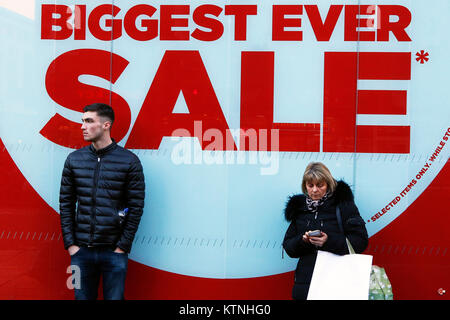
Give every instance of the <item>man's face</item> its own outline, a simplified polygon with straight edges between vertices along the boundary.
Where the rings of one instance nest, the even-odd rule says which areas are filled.
[[[107,132],[110,126],[110,122],[109,121],[98,116],[96,112],[88,111],[83,114],[82,119],[82,124],[81,128],[83,133],[83,137],[85,141],[95,142],[101,139]]]

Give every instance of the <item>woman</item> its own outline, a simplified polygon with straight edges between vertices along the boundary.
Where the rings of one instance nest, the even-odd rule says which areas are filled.
[[[322,250],[341,255],[349,253],[345,238],[347,237],[356,253],[364,252],[368,244],[368,237],[364,222],[354,202],[353,194],[349,186],[344,182],[335,180],[326,166],[318,161],[308,164],[303,176],[302,187],[303,194],[293,196],[289,198],[284,212],[286,220],[290,223],[283,242],[283,246],[288,255],[293,258],[300,258],[296,267],[292,297],[297,300],[306,300],[318,250]],[[340,231],[336,215],[337,205],[340,209],[345,236]],[[319,236],[310,236],[309,232],[315,230],[320,230]]]

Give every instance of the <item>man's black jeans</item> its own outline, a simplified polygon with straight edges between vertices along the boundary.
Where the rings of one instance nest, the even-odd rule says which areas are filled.
[[[71,256],[71,263],[73,275],[72,279],[74,286],[76,300],[96,300],[97,296],[100,277],[103,277],[103,296],[105,300],[123,300],[126,274],[127,273],[128,257],[127,253],[116,253],[110,248],[79,247],[81,249]]]

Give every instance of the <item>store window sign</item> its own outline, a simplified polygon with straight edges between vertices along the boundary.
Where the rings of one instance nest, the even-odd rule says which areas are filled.
[[[5,102],[18,107],[12,110],[1,109],[1,137],[9,153],[27,179],[45,201],[57,212],[60,174],[66,154],[85,144],[80,133],[82,107],[93,102],[111,103],[117,113],[112,134],[120,144],[135,151],[143,163],[149,191],[146,208],[131,255],[132,259],[150,266],[187,275],[217,278],[241,278],[270,275],[292,270],[296,263],[289,259],[280,260],[281,242],[286,226],[281,213],[287,196],[300,191],[300,176],[309,161],[323,161],[337,178],[343,178],[352,185],[361,214],[371,236],[400,216],[427,187],[448,160],[449,111],[445,104],[448,89],[436,76],[449,69],[445,54],[447,43],[440,43],[438,51],[434,39],[444,39],[449,24],[436,8],[423,3],[394,4],[390,1],[375,1],[357,6],[349,1],[333,3],[318,1],[302,5],[294,1],[241,4],[227,1],[176,3],[171,1],[131,4],[125,1],[79,1],[75,3],[34,1],[35,20],[19,10],[0,4],[2,29],[14,31],[19,23],[24,34],[6,33],[5,44],[0,51],[3,60],[9,47],[18,46],[34,55],[34,60],[17,54],[4,68],[11,83],[20,83],[27,89],[6,85],[0,87]],[[432,14],[435,23],[424,27],[420,21]],[[27,72],[27,79],[16,69],[18,65]],[[440,6],[450,6],[444,0]]]
[[[11,0],[0,0],[0,8],[4,8],[21,15],[29,19],[35,20],[35,0],[9,1]]]

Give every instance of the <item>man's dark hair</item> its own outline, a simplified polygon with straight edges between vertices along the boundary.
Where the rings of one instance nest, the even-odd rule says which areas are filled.
[[[111,122],[111,126],[114,121],[114,112],[111,106],[101,103],[96,103],[85,106],[83,110],[85,112],[96,112],[99,117],[104,117],[110,120]]]

